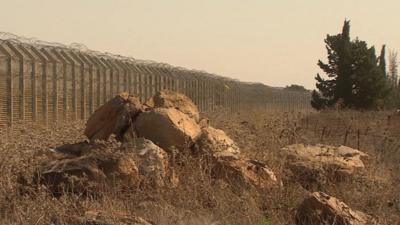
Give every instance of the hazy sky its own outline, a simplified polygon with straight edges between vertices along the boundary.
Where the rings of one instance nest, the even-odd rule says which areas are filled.
[[[319,71],[316,65],[318,59],[325,59],[326,55],[323,40],[327,34],[335,34],[339,32],[345,18],[351,19],[352,38],[358,37],[379,49],[384,42],[391,49],[400,50],[400,0],[337,0],[333,1],[321,0],[163,0],[8,0],[0,0],[1,9],[0,18],[0,31],[5,31],[20,35],[68,44],[76,42],[81,43],[95,50],[110,52],[142,59],[149,59],[189,68],[200,69],[245,81],[261,82],[273,86],[282,86],[294,83],[304,85],[308,88],[314,88],[314,76]]]

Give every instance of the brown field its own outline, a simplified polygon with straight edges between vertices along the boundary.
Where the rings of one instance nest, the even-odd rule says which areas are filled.
[[[240,189],[231,184],[211,179],[208,170],[192,158],[186,157],[186,162],[179,167],[177,172],[182,182],[175,188],[151,189],[153,188],[123,189],[117,186],[102,190],[105,195],[88,197],[69,193],[59,198],[53,198],[45,188],[29,188],[35,169],[46,160],[49,148],[66,143],[73,143],[84,139],[83,133],[84,123],[80,122],[61,124],[48,128],[23,124],[16,125],[11,129],[1,129],[0,134],[0,218],[0,224],[32,225],[39,224],[79,224],[72,222],[73,217],[81,215],[88,210],[100,210],[111,213],[120,212],[132,213],[159,224],[206,225],[212,224],[247,225],[274,225],[293,224],[296,208],[306,195],[308,191],[291,178],[291,174],[284,167],[285,162],[280,154],[280,148],[289,144],[298,143],[345,145],[365,151],[371,156],[366,165],[366,169],[352,179],[339,183],[328,183],[321,185],[311,185],[307,188],[312,191],[323,191],[344,201],[351,207],[374,216],[381,225],[393,225],[400,221],[400,116],[390,112],[380,112],[330,111],[318,113],[280,112],[265,112],[259,111],[229,115],[225,113],[207,115],[211,121],[211,125],[224,130],[236,141],[245,155],[266,162],[283,182],[283,187],[264,190]],[[116,142],[109,142],[110,149],[119,147]]]

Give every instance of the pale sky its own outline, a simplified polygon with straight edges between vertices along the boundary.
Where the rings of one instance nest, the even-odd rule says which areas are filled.
[[[28,37],[35,37],[42,40],[58,42],[66,44],[81,43],[94,50],[114,53],[141,59],[148,59],[193,69],[199,69],[244,81],[259,82],[273,86],[283,86],[295,83],[311,88],[315,85],[314,76],[319,70],[316,64],[318,59],[326,59],[326,53],[323,40],[327,34],[339,34],[345,17],[351,20],[351,32],[353,39],[357,36],[371,45],[375,45],[379,52],[381,44],[387,44],[388,48],[400,50],[400,0],[337,0],[333,1],[321,0],[157,0],[0,0],[1,11],[0,16],[0,30]]]

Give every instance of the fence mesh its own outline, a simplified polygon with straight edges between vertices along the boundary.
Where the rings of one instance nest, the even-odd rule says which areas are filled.
[[[244,109],[258,109],[309,110],[310,93],[300,92],[291,92],[257,83],[244,82],[199,70],[193,70],[148,60],[144,60],[91,50],[84,45],[75,43],[67,45],[18,36],[10,33],[0,32],[0,124],[10,125],[17,120],[47,123],[62,120],[86,119],[95,109],[120,92],[127,91],[138,96],[144,101],[156,92],[164,89],[168,89],[181,92],[190,97],[199,107],[200,111],[207,112],[222,110],[229,112],[237,112]]]

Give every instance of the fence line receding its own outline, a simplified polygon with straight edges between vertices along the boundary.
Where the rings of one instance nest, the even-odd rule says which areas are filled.
[[[202,71],[191,70],[162,63],[147,61],[92,51],[79,45],[66,46],[61,44],[55,44],[17,37],[6,33],[0,33],[0,125],[10,125],[17,121],[30,121],[44,123],[81,119],[86,119],[98,107],[114,96],[123,91],[127,91],[138,96],[142,100],[146,100],[156,92],[165,89],[177,91],[187,95],[197,104],[201,112],[211,112],[219,110],[224,110],[228,112],[235,112],[245,109],[273,109],[296,110],[310,110],[310,94],[301,92],[291,92],[257,83],[242,82]]]

